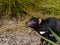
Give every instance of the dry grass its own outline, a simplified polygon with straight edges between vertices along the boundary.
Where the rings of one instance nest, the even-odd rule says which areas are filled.
[[[26,29],[25,26],[26,28],[25,23],[27,20],[24,20],[24,21],[17,23],[19,22],[15,22],[11,24],[9,24],[9,23],[4,25],[0,27],[0,32],[4,32],[8,30],[12,30],[13,32],[14,28],[16,30],[20,29],[21,30],[25,30]],[[6,23],[5,21],[4,23]],[[7,20],[7,22],[8,22],[8,21]]]

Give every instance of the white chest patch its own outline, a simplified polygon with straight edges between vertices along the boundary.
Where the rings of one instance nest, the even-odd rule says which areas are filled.
[[[47,32],[41,31],[40,30],[40,34],[43,34]]]

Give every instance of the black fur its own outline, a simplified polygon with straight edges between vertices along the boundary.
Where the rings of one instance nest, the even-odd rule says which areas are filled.
[[[60,19],[54,18],[55,17],[50,17],[46,19],[42,19],[41,23],[39,25],[39,18],[31,18],[28,22],[27,20],[27,24],[26,22],[27,26],[32,28],[40,34],[39,31],[45,31],[47,33],[42,34],[43,36],[55,42],[56,42],[56,40],[53,36],[49,36],[52,34],[51,33],[48,28],[49,27],[57,34],[60,36]],[[44,40],[42,38],[41,41],[42,45],[48,45],[47,41],[45,44],[43,44]],[[28,23],[31,23],[29,26]]]

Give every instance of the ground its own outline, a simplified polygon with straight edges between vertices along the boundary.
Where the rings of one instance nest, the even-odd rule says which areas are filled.
[[[23,30],[19,29],[21,28],[17,29],[18,27],[17,28],[17,24],[16,20],[10,20],[8,21],[4,19],[2,20],[0,20],[0,45],[39,45],[40,44],[40,40],[39,33],[38,35],[35,31],[31,31],[33,30],[27,27],[27,29]],[[20,23],[19,20],[18,23]]]

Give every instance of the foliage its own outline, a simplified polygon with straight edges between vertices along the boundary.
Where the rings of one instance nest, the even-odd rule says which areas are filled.
[[[49,15],[60,15],[60,0],[0,0],[0,17],[4,17],[5,16],[6,18],[17,17],[18,18],[26,17],[28,15],[28,16],[43,17],[43,15],[46,15],[49,14]],[[42,16],[41,16],[42,15]]]
[[[50,40],[40,35],[41,39],[42,38],[48,42],[53,45],[57,45],[59,43],[60,45],[60,37],[54,32],[52,31],[54,30],[50,30],[52,29],[48,27],[48,28],[57,41],[57,44]]]

